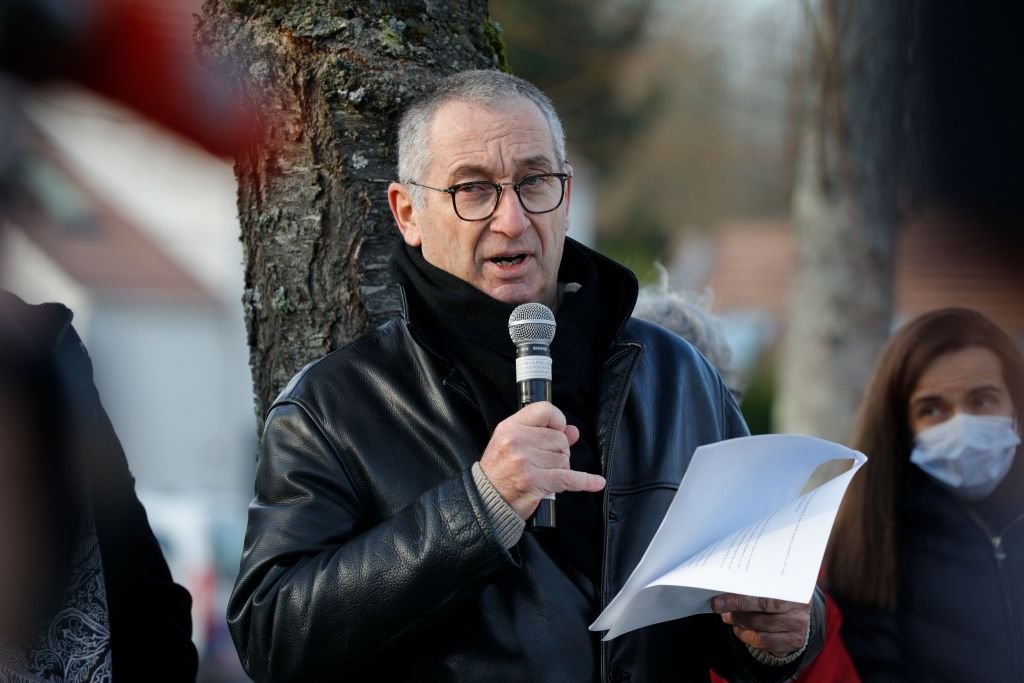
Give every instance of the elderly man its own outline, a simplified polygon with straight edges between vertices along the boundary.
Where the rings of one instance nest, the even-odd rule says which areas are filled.
[[[706,681],[710,667],[732,680],[785,680],[793,675],[820,644],[821,610],[817,600],[810,606],[729,595],[714,599],[714,613],[651,626],[604,643],[587,627],[624,583],[659,525],[696,446],[747,434],[741,415],[718,375],[689,345],[661,328],[630,318],[638,287],[630,271],[566,238],[572,182],[561,124],[549,100],[530,83],[503,73],[471,70],[439,81],[404,114],[399,131],[399,181],[388,188],[390,205],[403,239],[392,263],[405,298],[403,315],[304,369],[278,397],[267,417],[241,570],[229,607],[229,622],[245,668],[256,680],[493,681]],[[523,302],[543,302],[557,313],[552,401],[520,408],[516,402],[513,346],[505,329],[511,310]],[[524,531],[525,522],[548,493],[558,493],[556,528]]]

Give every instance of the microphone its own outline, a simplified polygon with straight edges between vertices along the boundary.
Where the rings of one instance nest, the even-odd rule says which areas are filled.
[[[509,334],[517,349],[516,366],[516,380],[520,408],[535,402],[552,400],[552,361],[550,353],[550,345],[555,336],[556,322],[554,315],[548,307],[539,303],[526,303],[516,307],[509,318]],[[529,521],[530,528],[552,528],[556,526],[555,511],[555,496],[552,492],[542,499]]]

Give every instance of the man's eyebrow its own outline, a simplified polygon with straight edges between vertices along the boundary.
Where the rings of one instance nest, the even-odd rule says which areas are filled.
[[[466,179],[486,179],[491,177],[490,171],[482,166],[468,164],[457,167],[450,175],[449,180],[454,183]]]
[[[551,169],[554,165],[551,160],[551,158],[546,155],[535,155],[518,161],[516,165],[519,167],[537,167],[547,169]]]
[[[491,170],[479,165],[471,164],[467,164],[456,167],[451,173],[449,177],[449,182],[456,183],[463,180],[470,179],[474,180],[491,178],[493,174]],[[516,160],[513,165],[517,168],[534,168],[548,170],[555,166],[552,162],[550,157],[546,155],[536,155]]]

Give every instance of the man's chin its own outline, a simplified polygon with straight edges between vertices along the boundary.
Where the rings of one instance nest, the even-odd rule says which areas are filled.
[[[517,283],[513,283],[479,288],[486,294],[492,298],[509,305],[518,305],[526,303],[538,302],[550,306],[550,302],[544,300],[543,296],[540,292],[538,287]]]

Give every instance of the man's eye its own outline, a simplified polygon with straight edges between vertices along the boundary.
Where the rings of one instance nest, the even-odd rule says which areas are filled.
[[[523,178],[519,183],[520,187],[535,187],[544,184],[550,177],[543,175],[535,175]]]
[[[474,183],[463,185],[457,187],[456,192],[463,194],[476,194],[489,192],[493,192],[493,187],[485,183]]]

